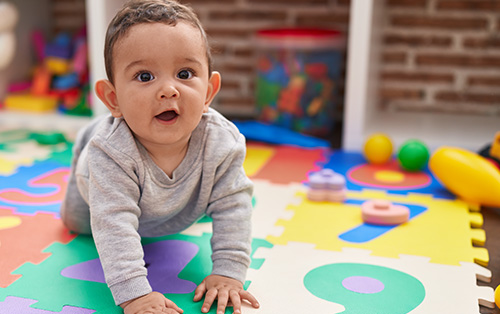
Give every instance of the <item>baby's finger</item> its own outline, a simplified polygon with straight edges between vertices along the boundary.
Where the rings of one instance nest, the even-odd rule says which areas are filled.
[[[241,301],[240,296],[238,292],[234,290],[231,290],[230,293],[230,300],[233,306],[233,313],[238,314],[242,313],[241,312]]]
[[[213,288],[213,289],[208,290],[206,294],[205,293],[205,298],[204,302],[202,306],[202,312],[207,313],[212,305],[216,297],[218,292],[217,289]]]
[[[206,285],[204,280],[200,285],[199,284],[195,290],[195,292],[193,300],[194,301],[196,302],[201,300],[206,291]]]
[[[251,305],[255,308],[259,308],[260,306],[260,305],[257,300],[252,294],[247,291],[243,290],[242,289],[239,293],[241,297],[241,299],[246,300],[251,303]]]
[[[228,291],[224,289],[225,290],[219,290],[217,300],[218,298],[217,314],[224,314],[226,309],[229,297]]]
[[[165,299],[165,305],[167,308],[168,309],[172,309],[176,311],[176,313],[183,313],[183,310],[179,307],[172,301],[168,299]]]

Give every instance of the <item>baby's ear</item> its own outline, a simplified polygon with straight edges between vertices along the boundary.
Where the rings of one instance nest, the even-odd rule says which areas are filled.
[[[98,80],[95,85],[95,89],[96,93],[99,98],[106,106],[114,117],[118,118],[122,116],[117,99],[116,91],[112,83],[108,80]]]
[[[208,109],[211,103],[216,95],[219,91],[221,86],[221,76],[219,72],[213,71],[209,80],[209,82],[206,96],[205,103],[204,112],[208,112]]]

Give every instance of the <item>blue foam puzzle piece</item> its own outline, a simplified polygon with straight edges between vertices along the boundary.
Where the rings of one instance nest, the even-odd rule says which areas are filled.
[[[33,165],[20,167],[15,174],[7,176],[0,176],[0,191],[7,189],[18,189],[30,194],[41,195],[51,193],[55,191],[58,187],[50,186],[45,187],[41,186],[32,187],[29,183],[31,180],[49,172],[62,168],[67,169],[68,167],[56,161],[50,160],[46,161],[36,162]],[[26,204],[12,203],[7,200],[0,198],[0,205],[9,208],[14,208],[16,213],[34,214],[39,211],[44,212],[50,212],[59,215],[60,203],[42,204],[36,203],[32,204],[24,203]]]
[[[399,225],[392,225],[388,226],[384,225],[376,225],[363,223],[339,235],[339,238],[347,242],[356,243],[365,243],[377,238],[397,227]],[[410,212],[409,220],[410,220],[426,211],[428,209],[422,206],[410,204],[396,203],[393,204],[405,206],[409,208]],[[347,200],[345,204],[361,205],[365,200]]]
[[[331,147],[328,141],[314,137],[302,134],[277,126],[256,121],[233,121],[243,135],[249,140],[259,141],[272,144],[276,144],[293,145],[306,148]]]

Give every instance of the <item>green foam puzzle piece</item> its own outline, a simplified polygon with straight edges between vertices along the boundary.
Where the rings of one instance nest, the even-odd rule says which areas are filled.
[[[72,157],[72,151],[73,143],[67,140],[66,139],[63,133],[57,132],[45,132],[47,133],[32,132],[28,130],[11,130],[0,132],[0,151],[8,152],[12,152],[16,151],[16,144],[24,143],[34,141],[41,145],[50,146],[52,151],[48,158],[48,159],[60,162],[63,165],[70,165]]]
[[[13,273],[22,275],[22,277],[9,286],[0,290],[0,303],[8,296],[12,296],[39,300],[31,307],[60,313],[65,305],[97,310],[95,314],[107,314],[122,313],[122,309],[115,305],[111,294],[106,284],[69,278],[60,275],[61,271],[66,267],[98,258],[97,252],[92,238],[87,236],[79,236],[67,244],[54,243],[43,251],[53,253],[50,257],[38,265],[27,263],[20,267]],[[187,241],[199,245],[199,250],[197,254],[179,274],[179,278],[199,283],[210,273],[212,264],[211,259],[210,234],[204,234],[200,237],[177,234],[163,237],[143,239],[143,245],[166,240],[178,240]],[[194,292],[187,294],[166,294],[167,298],[173,301],[187,313],[198,313],[201,309],[202,302],[193,303]],[[255,239],[252,246],[254,252],[260,247],[271,247],[270,243],[264,240]],[[258,268],[262,261],[256,260],[251,267]],[[216,307],[212,306],[210,313],[216,313]],[[232,313],[232,309],[228,308],[225,313]]]
[[[0,290],[0,300],[3,301],[8,296],[13,296],[39,300],[32,307],[56,312],[60,312],[65,305],[75,306],[94,309],[101,313],[120,313],[114,304],[109,290],[105,284],[93,282],[77,280],[64,277],[60,275],[61,270],[68,266],[89,260],[94,259],[98,257],[92,237],[79,236],[66,245],[58,243],[54,243],[43,252],[52,252],[51,256],[38,265],[27,263],[17,269],[13,274],[22,274],[21,278],[17,280],[9,286]]]
[[[336,263],[321,266],[310,271],[304,278],[304,285],[312,294],[322,299],[343,305],[346,309],[343,314],[375,313],[381,311],[393,314],[403,314],[408,313],[418,306],[425,298],[425,288],[419,280],[408,274],[384,266],[354,263]]]
[[[71,166],[73,144],[69,142],[67,142],[64,147],[63,149],[56,151],[52,151],[48,159],[59,162],[63,165],[67,166]]]

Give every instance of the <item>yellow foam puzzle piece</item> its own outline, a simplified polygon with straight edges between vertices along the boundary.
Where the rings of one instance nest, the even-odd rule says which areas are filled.
[[[24,166],[28,166],[32,165],[35,160],[43,160],[49,157],[53,148],[46,146],[38,144],[33,141],[28,141],[26,142],[16,143],[10,145],[11,151],[0,151],[0,175],[9,175],[14,173],[19,167]]]
[[[17,168],[21,165],[27,165],[33,162],[32,161],[32,160],[28,158],[20,159],[22,160],[17,160],[15,161],[0,157],[0,175],[9,175],[14,173]]]
[[[479,223],[478,213],[471,214],[468,207],[467,203],[457,200],[435,199],[431,196],[414,194],[404,195],[389,195],[382,191],[374,191],[367,190],[360,192],[352,191],[348,192],[348,199],[357,200],[384,199],[399,203],[425,206],[427,210],[409,221],[365,243],[355,243],[342,240],[338,236],[362,224],[360,205],[326,202],[313,202],[308,200],[303,192],[300,196],[303,200],[300,205],[287,207],[295,213],[290,220],[281,220],[276,224],[284,227],[284,232],[278,237],[268,236],[267,240],[274,244],[286,244],[290,241],[312,243],[319,249],[338,251],[346,247],[367,249],[372,251],[373,255],[396,258],[401,254],[430,257],[431,262],[452,265],[457,265],[461,262],[474,262],[486,266],[489,260],[487,249],[472,247],[472,241],[479,244],[484,243],[484,231],[471,228],[471,222]]]
[[[274,149],[267,147],[247,147],[247,154],[243,166],[246,172],[247,176],[253,176],[271,159],[274,154]]]
[[[21,224],[22,222],[22,221],[19,217],[13,216],[7,216],[3,217],[0,217],[0,230],[3,230],[13,228]]]

